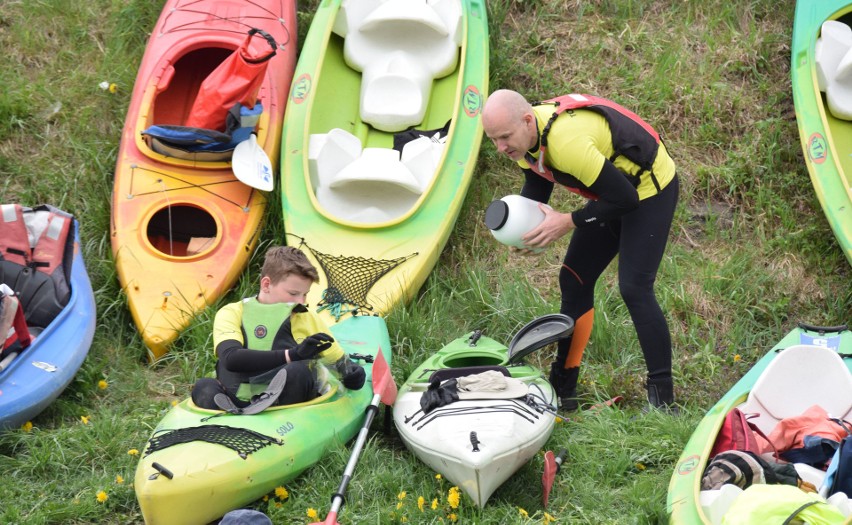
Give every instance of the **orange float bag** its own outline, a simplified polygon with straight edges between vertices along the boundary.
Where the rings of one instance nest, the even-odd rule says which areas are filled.
[[[185,126],[224,131],[228,112],[237,103],[252,109],[257,101],[257,97],[270,59],[276,54],[277,44],[272,36],[262,30],[254,28],[249,31],[245,42],[207,76],[200,87]],[[264,54],[250,45],[255,34],[261,34],[273,51]]]

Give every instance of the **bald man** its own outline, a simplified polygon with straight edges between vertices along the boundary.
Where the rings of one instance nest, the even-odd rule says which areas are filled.
[[[679,186],[674,163],[656,131],[632,112],[608,100],[588,95],[568,95],[533,105],[514,90],[497,90],[488,97],[482,115],[484,130],[499,151],[517,163],[526,177],[520,194],[546,205],[556,184],[589,199],[580,209],[564,212],[539,205],[546,217],[541,224],[524,235],[523,240],[531,250],[545,247],[573,232],[560,270],[561,312],[576,320],[573,336],[558,342],[556,360],[551,364],[550,380],[556,390],[562,410],[571,411],[578,409],[577,385],[581,360],[591,334],[594,315],[594,288],[599,277],[615,256],[619,254],[618,272],[619,290],[631,316],[646,363],[648,402],[653,407],[676,412],[673,389],[671,339],[666,319],[655,297],[654,284],[666,244],[678,198]]]

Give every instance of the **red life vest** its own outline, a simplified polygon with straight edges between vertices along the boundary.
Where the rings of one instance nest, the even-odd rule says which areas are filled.
[[[660,135],[648,124],[633,112],[612,101],[597,96],[581,94],[569,94],[533,104],[538,105],[549,103],[555,104],[555,111],[548,121],[541,133],[539,158],[535,159],[529,153],[525,153],[525,159],[533,172],[552,182],[557,182],[552,169],[543,163],[547,146],[547,137],[553,124],[558,116],[566,111],[578,109],[587,109],[597,112],[605,118],[610,128],[614,152],[609,161],[613,162],[618,156],[624,156],[641,168],[637,175],[628,177],[634,186],[638,186],[641,174],[648,172],[658,192],[662,191],[652,171],[661,140]],[[566,186],[569,190],[596,201],[597,195],[585,189]]]
[[[30,209],[16,204],[0,205],[0,280],[13,289],[23,308],[29,325],[45,328],[70,300],[70,268],[73,255],[72,216],[54,207],[45,205]],[[40,221],[34,231],[27,225],[25,214],[46,214],[46,221]],[[30,240],[30,236],[37,236],[33,244]]]

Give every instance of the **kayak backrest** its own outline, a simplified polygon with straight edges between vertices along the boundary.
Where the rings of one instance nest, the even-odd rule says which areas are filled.
[[[328,213],[338,218],[358,223],[377,223],[397,219],[409,211],[417,202],[422,194],[429,186],[437,170],[443,150],[443,143],[424,137],[411,141],[404,145],[401,153],[395,149],[374,147],[362,148],[360,139],[343,129],[335,128],[325,134],[311,134],[308,151],[308,164],[310,180],[318,201]]]
[[[852,374],[840,356],[833,349],[809,345],[795,345],[782,350],[769,364],[757,380],[740,410],[747,414],[760,414],[749,421],[757,425],[767,435],[781,419],[800,415],[813,405],[819,405],[832,417],[847,418],[852,417]]]
[[[448,368],[437,370],[430,375],[429,380],[430,384],[434,381],[442,382],[450,379],[457,378],[489,371],[496,371],[507,377],[511,377],[510,373],[506,367],[497,365],[483,365],[481,366],[460,367],[452,368]]]
[[[459,57],[458,49],[461,41],[462,10],[459,0],[433,0],[418,2],[407,0],[344,0],[333,29],[335,33],[344,38],[344,58],[350,67],[363,73],[360,97],[361,119],[379,129],[385,131],[399,131],[421,123],[428,106],[432,80],[446,76],[457,68]]]
[[[819,89],[825,92],[830,112],[837,118],[848,120],[852,120],[852,51],[852,27],[842,22],[834,20],[830,20],[823,23],[821,29],[821,34],[815,45],[815,64]]]

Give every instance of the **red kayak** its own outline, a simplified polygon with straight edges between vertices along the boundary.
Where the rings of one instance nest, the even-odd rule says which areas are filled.
[[[296,59],[296,13],[294,0],[168,0],[152,31],[136,80],[123,129],[114,182],[111,231],[112,247],[118,274],[130,310],[152,360],[162,357],[168,346],[199,312],[214,302],[236,282],[256,244],[267,199],[264,193],[243,183],[234,176],[230,151],[181,153],[178,148],[165,147],[142,132],[155,126],[180,131],[199,124],[198,109],[204,96],[227,109],[231,93],[210,93],[219,89],[240,90],[239,80],[251,91],[238,102],[258,103],[252,124],[258,144],[277,167],[283,114]],[[237,58],[246,59],[236,65],[246,77],[256,73],[258,78],[236,78],[240,75],[222,71]],[[263,55],[264,67],[252,71],[258,55]],[[223,122],[213,132],[222,132]]]

